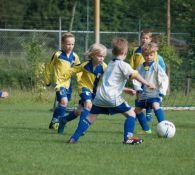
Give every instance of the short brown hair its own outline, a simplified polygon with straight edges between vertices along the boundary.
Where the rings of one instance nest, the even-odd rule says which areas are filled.
[[[65,33],[64,32],[61,38],[61,42],[63,42],[67,39],[65,38],[75,38],[75,37],[72,33],[68,32]]]
[[[147,35],[151,38],[152,38],[152,34],[151,30],[147,29],[145,29],[142,31],[141,32],[140,38],[141,37],[145,35]]]
[[[120,55],[122,52],[127,50],[128,48],[128,41],[126,39],[122,38],[115,38],[114,40],[113,38],[112,45],[112,54],[116,56]]]

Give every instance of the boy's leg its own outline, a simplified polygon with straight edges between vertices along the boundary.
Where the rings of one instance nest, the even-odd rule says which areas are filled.
[[[146,116],[144,114],[143,109],[137,108],[136,109],[136,116],[144,132],[145,130],[146,134],[148,131],[150,134],[151,130],[149,126],[148,127]]]
[[[152,113],[152,109],[149,107],[147,107],[146,110],[146,117],[147,121],[152,122],[153,120]]]
[[[154,112],[156,117],[157,117],[158,122],[160,122],[164,120],[165,119],[163,110],[162,109],[160,106],[160,103],[156,102],[154,102],[153,105]]]
[[[118,109],[118,111],[123,113],[123,114],[126,118],[124,125],[124,139],[123,143],[126,144],[139,144],[143,142],[143,140],[137,137],[132,136],[134,135],[135,123],[135,115],[136,115],[134,110],[135,109],[131,107],[126,103],[124,103],[116,107],[116,112]]]
[[[131,115],[127,115],[129,116],[126,116],[126,119],[124,125],[124,139],[123,143],[126,144],[139,144],[143,142],[143,140],[137,137],[134,137],[135,121],[135,116]]]
[[[59,123],[59,118],[65,115],[66,108],[67,107],[61,104],[57,104],[59,105],[55,108],[52,119],[49,126],[49,129],[58,129]]]
[[[96,114],[92,114],[90,115],[86,118],[81,118],[80,116],[80,120],[79,122],[76,130],[72,136],[70,138],[69,143],[73,143],[77,142],[80,137],[81,136],[86,132],[89,127],[93,122],[96,118],[97,116]]]
[[[57,129],[59,124],[59,117],[63,117],[64,116],[66,111],[66,107],[68,103],[68,97],[67,99],[66,89],[63,87],[61,87],[59,91],[56,92],[57,99],[59,103],[58,102],[58,106],[55,109],[53,113],[53,116],[49,126],[49,129]]]
[[[59,122],[58,133],[61,134],[63,133],[66,123],[71,121],[75,119],[80,115],[82,109],[83,108],[79,106],[76,110],[69,111],[68,115],[65,114],[65,116],[59,118]]]

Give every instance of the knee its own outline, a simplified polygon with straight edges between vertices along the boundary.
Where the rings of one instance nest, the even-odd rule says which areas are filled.
[[[66,107],[68,103],[68,100],[66,99],[61,99],[59,103],[60,105]]]
[[[84,106],[86,109],[90,111],[92,107],[92,103],[93,102],[89,101],[85,103]]]
[[[76,109],[74,112],[76,116],[79,116],[81,114],[81,110],[80,109]]]
[[[160,108],[160,104],[156,102],[155,103],[154,102],[152,106],[154,110],[158,110]]]
[[[143,109],[139,108],[136,108],[135,111],[136,114],[139,114],[143,112]]]
[[[136,115],[135,111],[136,110],[132,109],[128,111],[128,115],[134,117],[135,119]]]

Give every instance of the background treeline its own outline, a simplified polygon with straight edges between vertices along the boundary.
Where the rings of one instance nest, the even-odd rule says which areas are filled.
[[[94,0],[16,0],[0,0],[1,5],[0,8],[0,28],[5,29],[38,29],[59,30],[59,20],[61,18],[62,30],[68,30],[70,27],[70,22],[73,16],[74,20],[72,27],[72,31],[83,31],[87,30],[94,31]],[[48,34],[34,34],[28,35],[25,33],[6,33],[1,32],[1,50],[6,47],[7,53],[15,49],[14,53],[7,60],[7,55],[1,55],[0,63],[3,65],[0,71],[0,84],[6,86],[25,88],[26,87],[34,87],[36,84],[36,78],[40,79],[41,75],[37,74],[37,70],[41,65],[38,63],[44,62],[50,58],[50,54],[55,50],[53,46],[57,49],[58,42],[52,33]],[[171,0],[171,33],[181,33],[178,35],[172,35],[172,45],[170,48],[166,44],[166,35],[157,36],[160,47],[159,52],[164,58],[167,64],[169,63],[171,67],[171,80],[175,82],[171,84],[173,89],[184,88],[186,77],[194,77],[195,63],[195,1],[189,0]],[[122,32],[140,32],[143,28],[148,28],[157,33],[166,33],[166,6],[167,0],[101,0],[101,31]],[[75,50],[81,54],[83,54],[86,36],[80,34],[76,34],[76,46]],[[110,48],[110,42],[115,35],[109,35],[101,34],[101,42]],[[116,35],[125,37],[133,43],[132,38],[137,46],[139,37],[131,35],[129,39],[127,35]],[[23,55],[18,57],[16,52],[22,48],[24,50]],[[89,44],[94,42],[93,34],[90,34]],[[72,14],[72,9],[76,3],[76,9],[74,14]],[[22,37],[15,37],[19,35]],[[179,47],[172,47],[176,45]]]

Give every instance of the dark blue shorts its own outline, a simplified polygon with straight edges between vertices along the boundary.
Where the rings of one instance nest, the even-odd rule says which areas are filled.
[[[86,88],[82,88],[82,93],[80,95],[80,99],[79,104],[83,105],[84,102],[88,100],[92,100],[91,101],[94,99],[95,95],[93,93],[92,94],[90,90]]]
[[[62,87],[61,86],[59,91],[56,91],[56,93],[57,101],[60,102],[62,98],[67,97],[68,101],[72,100],[71,99],[71,93],[69,93],[69,92],[66,88]]]
[[[135,100],[135,106],[141,108],[146,108],[144,109],[148,108],[152,108],[152,104],[155,102],[159,103],[161,106],[161,102],[159,98],[149,98],[151,99],[141,100]]]
[[[121,105],[114,107],[101,107],[93,105],[91,110],[90,113],[93,114],[105,114],[110,115],[108,114],[112,115],[120,113],[124,113],[130,110],[131,109],[131,105],[130,107],[126,102],[122,103]]]

